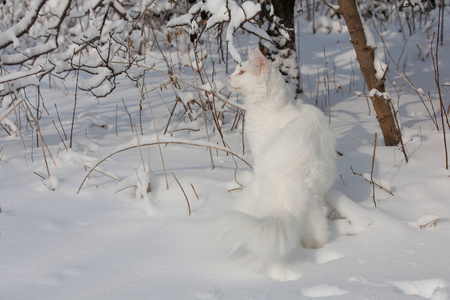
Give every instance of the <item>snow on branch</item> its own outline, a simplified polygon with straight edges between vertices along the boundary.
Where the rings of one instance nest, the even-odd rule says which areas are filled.
[[[233,43],[233,38],[236,31],[241,28],[264,39],[271,40],[267,33],[256,25],[255,19],[259,14],[261,10],[261,4],[247,1],[239,5],[233,0],[223,1],[225,0],[205,0],[193,5],[189,11],[185,14],[173,19],[168,23],[168,27],[189,26],[189,32],[192,43],[199,40],[203,32],[213,29],[219,30],[217,36],[220,38],[222,31],[225,30],[225,41],[228,42],[229,53],[236,62],[241,63],[241,58]]]
[[[132,64],[144,59],[143,47],[148,41],[151,31],[160,29],[163,22],[158,22],[158,18],[167,18],[174,4],[167,0],[131,0],[124,2],[116,0],[87,0],[80,3],[73,0],[50,1],[46,0],[23,0],[23,4],[19,9],[10,2],[6,2],[0,16],[0,76],[21,77],[21,70],[35,70],[35,66],[39,66],[42,71],[35,76],[17,80],[14,85],[9,85],[8,89],[0,87],[0,107],[5,95],[11,94],[30,85],[36,85],[46,74],[52,74],[59,78],[64,78],[71,72],[80,71],[83,77],[80,81],[80,88],[98,97],[104,97],[115,89],[115,77],[131,68]]]
[[[44,5],[48,0],[39,0],[26,16],[23,18],[16,24],[5,31],[0,33],[0,50],[14,43],[14,49],[20,46],[19,38],[27,32],[34,23],[38,17],[39,12]]]

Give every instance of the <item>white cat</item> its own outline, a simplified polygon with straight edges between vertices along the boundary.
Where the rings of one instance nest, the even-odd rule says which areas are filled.
[[[233,74],[229,77],[229,89],[234,92],[238,92],[245,96],[244,104],[246,110],[245,129],[254,159],[254,180],[244,191],[236,208],[218,219],[219,238],[233,251],[245,251],[254,256],[266,265],[287,262],[302,246],[306,248],[320,248],[325,244],[329,236],[328,223],[325,215],[326,207],[324,198],[334,183],[336,168],[335,140],[325,115],[317,108],[308,104],[294,103],[294,99],[278,69],[267,60],[259,50],[255,50],[250,56],[250,60],[237,67]]]

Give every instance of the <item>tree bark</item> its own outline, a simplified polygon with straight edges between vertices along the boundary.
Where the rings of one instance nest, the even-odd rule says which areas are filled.
[[[297,61],[297,56],[295,40],[295,27],[294,16],[295,0],[261,0],[261,20],[263,28],[272,39],[273,44],[263,40],[260,43],[260,49],[263,54],[270,59],[279,63],[280,72],[284,75],[287,83],[294,85],[297,93],[302,93],[301,77]]]
[[[376,90],[379,92],[374,94],[371,98],[384,139],[386,146],[395,146],[401,141],[401,133],[394,116],[391,103],[391,99],[385,99],[381,94],[385,92],[385,80],[384,76],[380,79],[376,77],[375,60],[375,48],[368,44],[365,30],[355,0],[339,0],[339,8],[337,12],[343,16],[348,28],[350,36],[350,41],[353,45],[356,53],[356,58],[359,63],[361,71],[363,75],[369,91]]]

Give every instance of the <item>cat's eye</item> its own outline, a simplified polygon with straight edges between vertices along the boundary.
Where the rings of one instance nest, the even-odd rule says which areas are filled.
[[[241,75],[245,73],[246,72],[242,70],[237,74],[240,75]]]

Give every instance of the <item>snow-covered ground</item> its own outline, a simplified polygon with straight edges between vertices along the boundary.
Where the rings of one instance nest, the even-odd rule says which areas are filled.
[[[384,147],[373,109],[369,109],[365,99],[340,91],[330,84],[330,108],[327,86],[324,82],[325,62],[323,52],[325,47],[330,78],[347,90],[363,92],[363,83],[346,30],[339,34],[337,24],[327,21],[333,29],[331,34],[311,33],[307,23],[302,20],[300,50],[306,102],[318,105],[331,115],[331,125],[337,137],[339,151],[344,155],[338,158],[339,172],[329,203],[342,213],[342,219],[333,211],[329,219],[333,237],[323,249],[302,251],[290,268],[301,276],[298,280],[283,282],[274,281],[263,275],[253,263],[245,258],[229,258],[213,241],[209,225],[238,192],[227,192],[235,187],[235,161],[223,151],[212,151],[215,168],[211,167],[210,154],[205,147],[173,144],[161,147],[169,188],[167,189],[159,148],[151,146],[150,162],[152,191],[142,199],[133,188],[126,187],[146,180],[142,159],[148,169],[149,147],[134,148],[115,154],[100,164],[98,170],[104,173],[92,172],[77,194],[87,173],[85,166],[92,167],[103,158],[130,145],[137,145],[122,98],[139,132],[139,91],[125,78],[118,86],[116,91],[105,99],[96,100],[91,95],[78,91],[73,147],[66,151],[52,120],[61,131],[55,107],[56,102],[64,130],[69,134],[74,102],[75,77],[66,78],[66,89],[43,82],[41,88],[46,109],[40,120],[41,130],[55,162],[45,153],[52,179],[43,182],[40,176],[48,177],[41,148],[36,148],[36,136],[24,127],[22,132],[26,151],[19,137],[10,137],[0,130],[0,299],[307,299],[312,298],[347,299],[450,299],[450,175],[445,168],[445,156],[442,131],[437,131],[415,91],[404,81],[391,63],[390,80],[396,83],[400,99],[390,83],[389,92],[398,106],[404,141],[409,155],[408,164],[398,147]],[[417,44],[428,49],[426,34],[417,34],[405,40],[395,27],[382,33],[392,55],[417,87],[437,99],[431,58],[419,58]],[[172,130],[190,128],[163,135],[175,99],[169,90],[150,93],[156,129],[162,141],[190,142],[206,145],[203,120],[193,124],[179,119],[172,123]],[[445,22],[445,46],[440,47],[440,74],[442,83],[450,81],[449,60],[450,24]],[[139,135],[139,144],[156,142],[148,103],[144,101],[142,115],[143,135]],[[225,139],[234,153],[251,163],[251,152],[242,153],[241,135],[225,126]],[[372,185],[363,179],[371,179],[375,131],[378,135],[372,178],[392,194],[376,187],[374,208]],[[237,181],[245,184],[250,168],[237,158]],[[147,83],[157,86],[166,78],[158,72],[148,72]],[[216,64],[216,80],[226,82],[225,66]],[[222,149],[218,133],[210,130],[210,143]],[[445,104],[449,104],[449,88],[442,88]],[[191,215],[185,197],[175,177],[183,188],[190,205]],[[379,44],[379,54],[384,55],[383,47]]]

